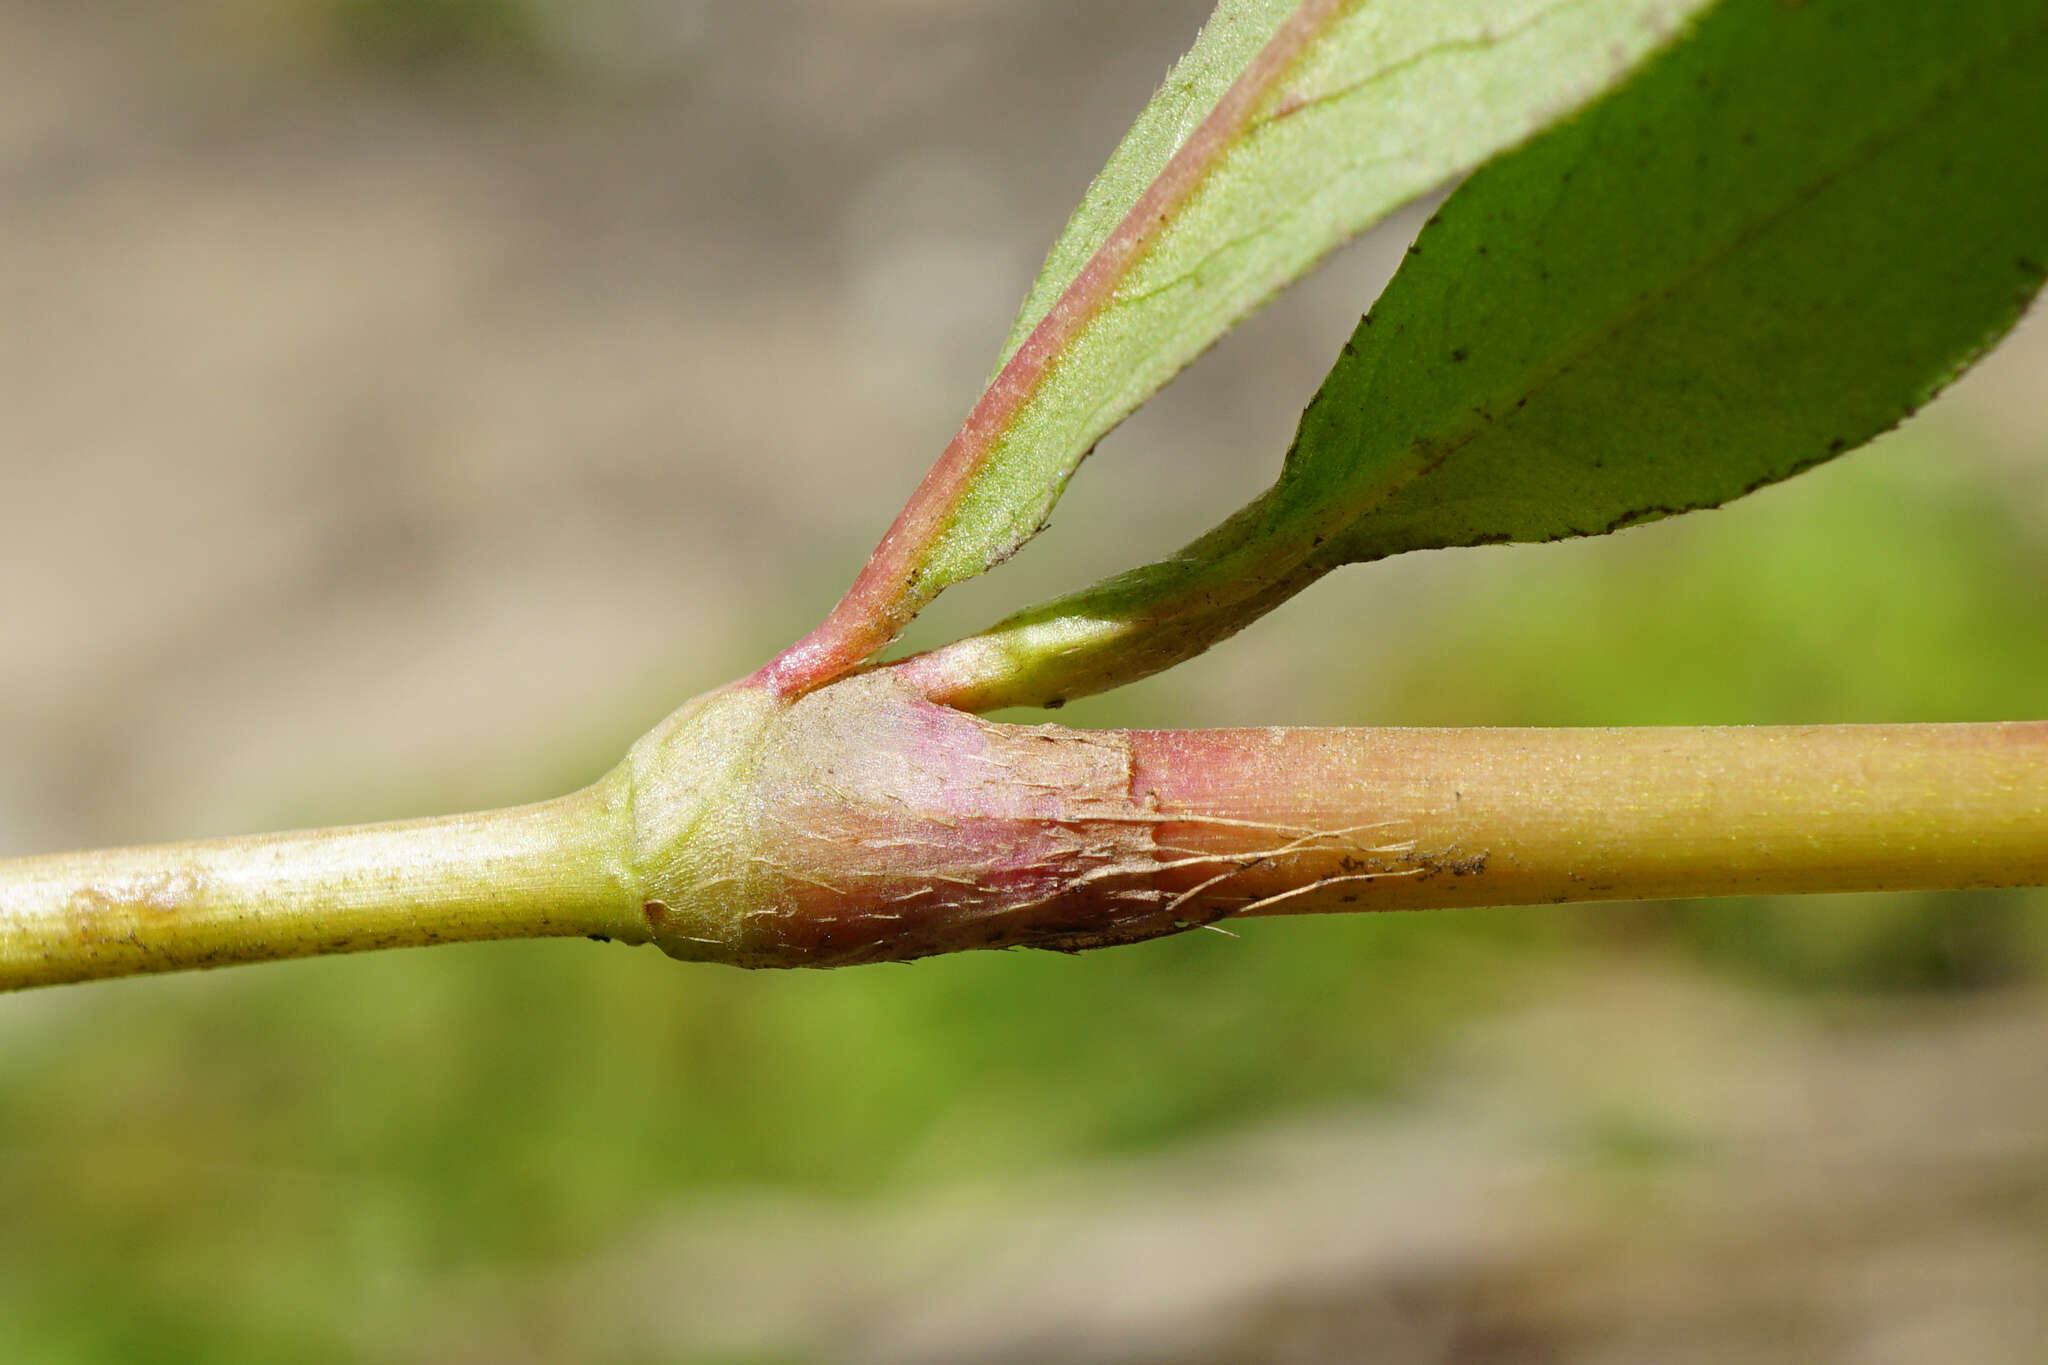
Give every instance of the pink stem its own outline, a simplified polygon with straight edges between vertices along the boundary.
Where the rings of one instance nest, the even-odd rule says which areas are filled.
[[[1299,729],[1133,732],[1134,793],[1166,818],[1156,837],[1166,847],[1239,860],[1243,867],[1195,894],[1204,919],[1237,904],[1239,914],[1423,908],[1748,894],[2048,885],[2048,722],[1995,724],[1652,729]],[[1199,861],[1171,874],[1192,886],[1216,867]]]

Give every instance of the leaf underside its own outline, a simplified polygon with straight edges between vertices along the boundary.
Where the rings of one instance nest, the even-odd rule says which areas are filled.
[[[1068,478],[1099,439],[1237,322],[1343,242],[1410,201],[1522,139],[1611,84],[1675,33],[1704,0],[1373,0],[1336,6],[1159,235],[992,443],[954,513],[919,564],[919,593],[926,596],[999,564],[1042,527]],[[1289,0],[1223,0],[1190,53],[1178,64],[1091,188],[1052,252],[1014,327],[1003,361],[1013,356],[1239,75],[1297,7]]]
[[[1440,209],[1308,408],[1275,487],[1175,557],[1021,614],[933,660],[959,705],[1042,704],[1126,682],[1200,652],[1334,566],[1412,550],[1597,534],[1732,499],[1860,445],[1911,413],[2010,329],[2041,285],[2048,254],[2048,0],[1975,0],[1938,7],[1911,0],[1722,0],[1689,37],[1579,116],[1476,172]]]

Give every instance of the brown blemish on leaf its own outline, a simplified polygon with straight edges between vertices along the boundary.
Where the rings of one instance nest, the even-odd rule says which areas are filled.
[[[1628,510],[1611,520],[1599,533],[1608,534],[1637,525],[1675,515],[1691,509],[1667,505],[1650,505]]]

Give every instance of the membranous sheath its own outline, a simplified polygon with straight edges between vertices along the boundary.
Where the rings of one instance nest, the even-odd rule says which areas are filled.
[[[671,955],[759,966],[835,966],[989,947],[1093,948],[1150,939],[1249,915],[1930,886],[2022,885],[2048,880],[2048,724],[1551,730],[1258,728],[1185,731],[1095,731],[995,723],[928,702],[885,671],[838,682],[792,704],[767,703],[744,762],[674,843],[642,842],[648,932]],[[671,789],[658,745],[641,753],[640,800]]]

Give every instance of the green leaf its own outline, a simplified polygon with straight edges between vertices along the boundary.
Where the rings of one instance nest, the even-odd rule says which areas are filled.
[[[1010,555],[1042,525],[1070,474],[1101,437],[1244,316],[1338,245],[1397,208],[1528,135],[1620,78],[1703,4],[1701,0],[1380,0],[1327,6],[1333,17],[1313,29],[1241,129],[1221,146],[1193,192],[995,436],[958,505],[918,566],[921,596],[977,574]],[[1054,250],[1017,323],[1004,359],[1011,359],[1247,65],[1298,7],[1283,0],[1224,0],[1187,57],[1177,66],[1094,185]]]
[[[1806,0],[1727,0],[1690,41],[1612,101],[1475,177],[1442,209],[1311,405],[1272,503],[1276,530],[1324,534],[1349,521],[1321,561],[1367,560],[1410,549],[1593,535],[1734,498],[1855,447],[1896,424],[1960,373],[2017,320],[2040,285],[2048,252],[2048,4],[2040,0]]]
[[[1589,535],[1728,500],[1861,444],[1916,409],[2007,331],[2040,286],[2048,253],[2048,0],[1802,0],[1723,0],[1689,38],[1583,114],[1474,174],[1443,206],[1312,402],[1275,488],[1179,555],[1023,614],[919,663],[936,694],[978,708],[1052,701],[1116,685],[1198,653],[1336,565],[1413,549]]]

